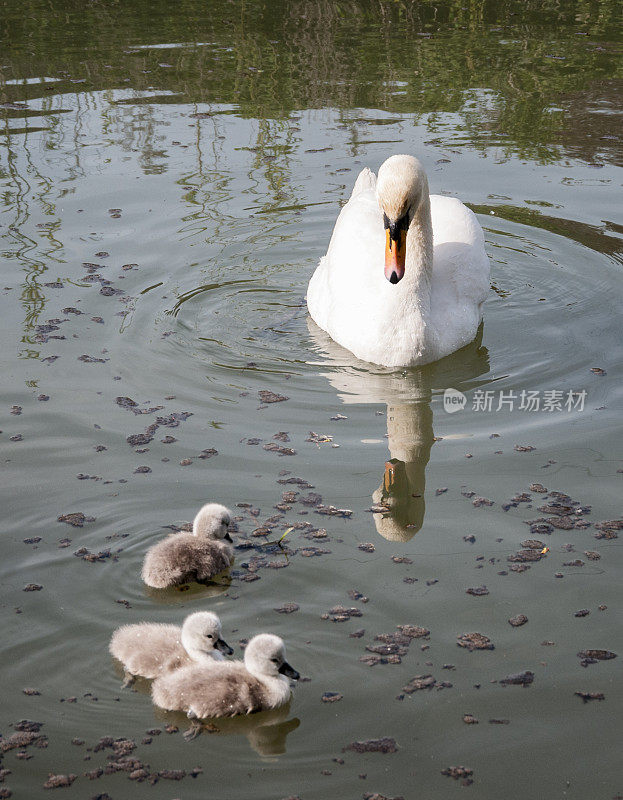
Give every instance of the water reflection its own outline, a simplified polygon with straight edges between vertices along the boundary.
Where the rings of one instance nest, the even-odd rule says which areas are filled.
[[[348,351],[338,345],[308,317],[308,328],[317,349],[324,356],[319,365],[321,374],[327,378],[345,404],[386,403],[387,435],[390,458],[385,463],[381,484],[372,494],[374,520],[378,533],[388,540],[407,542],[423,527],[425,515],[425,473],[434,441],[432,401],[433,395],[450,387],[467,390],[484,383],[483,377],[489,372],[489,356],[487,348],[482,345],[483,324],[476,339],[464,348],[431,365],[394,372],[358,360]]]
[[[226,572],[220,575],[217,579],[208,581],[204,583],[189,583],[174,587],[163,589],[158,589],[145,585],[144,590],[147,597],[159,603],[170,605],[186,604],[198,600],[204,600],[224,594],[230,587],[232,579],[230,573]]]
[[[248,716],[239,716],[232,718],[220,718],[189,728],[189,721],[182,712],[167,712],[155,707],[155,714],[159,720],[176,725],[182,730],[186,730],[185,739],[194,738],[204,732],[209,735],[234,736],[245,736],[254,751],[264,757],[275,757],[286,753],[286,741],[289,734],[300,726],[300,719],[296,717],[288,718],[290,713],[290,703],[279,708],[255,713]],[[206,746],[210,745],[208,740]]]
[[[412,538],[422,527],[425,514],[425,472],[430,456],[431,448],[434,442],[432,409],[428,399],[415,404],[387,405],[388,444],[391,457],[385,464],[385,469],[382,483],[372,496],[375,505],[379,510],[372,513],[378,533],[388,540],[405,542]]]

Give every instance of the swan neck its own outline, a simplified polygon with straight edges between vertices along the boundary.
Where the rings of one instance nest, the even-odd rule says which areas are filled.
[[[425,195],[411,221],[407,234],[407,245],[405,277],[420,291],[430,289],[433,255],[433,235],[430,202],[428,191],[425,191]]]

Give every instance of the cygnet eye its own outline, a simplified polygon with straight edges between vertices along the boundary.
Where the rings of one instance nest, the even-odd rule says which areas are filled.
[[[276,664],[279,664],[280,662],[281,661],[277,658],[272,658],[271,661]]]
[[[213,639],[213,635],[211,634],[205,634],[206,638],[211,639]]]

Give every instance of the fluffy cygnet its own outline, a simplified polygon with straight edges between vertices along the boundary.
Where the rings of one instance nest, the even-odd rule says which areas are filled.
[[[190,664],[213,663],[224,659],[223,654],[230,655],[234,652],[221,637],[221,623],[217,615],[211,612],[201,611],[188,616],[181,627],[172,624],[144,623],[121,626],[113,634],[109,647],[111,654],[123,664],[125,669],[126,685],[130,684],[134,676],[140,676],[151,679],[156,678],[166,672]]]
[[[247,646],[244,656],[244,662],[239,661],[187,666],[162,676],[152,685],[152,698],[155,704],[167,710],[186,711],[190,718],[198,718],[232,716],[275,708],[283,705],[289,700],[291,693],[289,678],[297,680],[300,674],[285,661],[285,647],[281,638],[272,634],[261,634],[254,637]]]
[[[173,533],[148,550],[142,568],[142,577],[145,583],[154,588],[166,588],[191,581],[204,582],[228,568],[233,561],[234,555],[231,538],[228,532],[231,517],[230,510],[219,504],[211,503],[203,506],[194,519],[192,532]]]

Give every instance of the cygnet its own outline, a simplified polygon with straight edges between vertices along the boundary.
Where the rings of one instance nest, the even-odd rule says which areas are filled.
[[[210,503],[203,506],[194,519],[192,532],[184,532],[171,534],[148,550],[142,568],[142,578],[147,585],[154,588],[167,588],[191,581],[206,582],[215,575],[229,568],[233,561],[234,555],[231,536],[228,531],[231,518],[231,512],[221,504]]]
[[[125,672],[125,686],[131,685],[136,675],[151,679],[156,678],[169,671],[188,665],[222,662],[225,654],[230,656],[234,651],[221,637],[221,622],[216,614],[206,611],[200,611],[187,616],[182,626],[147,622],[122,626],[113,633],[109,647],[111,654],[123,664]]]
[[[246,648],[243,661],[226,662],[187,666],[162,676],[152,684],[152,698],[155,704],[167,710],[186,711],[189,718],[226,717],[280,707],[289,701],[291,691],[289,679],[298,680],[300,674],[285,661],[285,646],[282,639],[272,634],[259,634],[250,641]]]

